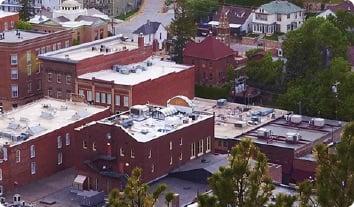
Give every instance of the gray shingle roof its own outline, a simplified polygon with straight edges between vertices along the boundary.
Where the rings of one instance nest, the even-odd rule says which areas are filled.
[[[273,1],[269,3],[263,5],[259,8],[263,8],[266,12],[273,14],[286,14],[303,11],[303,9],[287,1],[283,1],[277,0],[278,1]]]
[[[147,21],[147,23],[146,23],[138,28],[138,29],[133,32],[133,34],[138,34],[142,33],[143,35],[152,34],[156,33],[156,32],[159,27],[161,23],[159,22],[155,22]]]

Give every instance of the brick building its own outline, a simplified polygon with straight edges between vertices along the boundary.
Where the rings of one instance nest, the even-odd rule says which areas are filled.
[[[43,96],[42,89],[42,74],[37,56],[44,53],[66,47],[71,45],[71,31],[61,31],[48,34],[49,33],[10,30],[3,33],[0,37],[0,70],[1,74],[0,79],[0,105],[7,109],[30,102]]]
[[[196,84],[205,85],[221,85],[225,84],[227,71],[228,66],[234,66],[235,62],[234,57],[234,51],[226,45],[219,40],[211,36],[207,36],[203,41],[199,43],[193,42],[188,43],[185,48],[183,52],[183,60],[184,64],[191,65],[195,65],[196,73],[195,77],[196,79]]]
[[[45,95],[61,99],[68,99],[71,93],[75,93],[75,85],[77,77],[85,73],[94,72],[111,68],[116,64],[130,64],[143,61],[144,60],[152,55],[152,46],[144,46],[143,42],[138,43],[129,41],[124,41],[120,35],[111,37],[83,44],[47,54],[39,56],[39,59],[43,62],[42,66],[43,74],[43,89]]]
[[[180,105],[164,107],[148,105],[139,105],[131,107],[130,111],[115,115],[94,123],[78,128],[76,132],[76,136],[77,146],[82,145],[81,149],[78,148],[76,156],[81,163],[78,163],[79,169],[78,182],[74,184],[79,189],[88,189],[101,190],[108,192],[113,188],[122,188],[124,185],[129,174],[134,167],[139,167],[143,169],[143,181],[146,182],[152,181],[165,175],[187,162],[208,153],[213,152],[214,120],[214,115],[203,112],[193,111],[185,100],[177,97],[179,100],[174,102]]]
[[[83,74],[78,77],[77,84],[75,93],[85,97],[87,101],[97,105],[110,106],[113,112],[127,110],[133,105],[151,103],[149,104],[163,105],[172,97],[179,95],[185,96],[189,98],[194,98],[194,69],[192,66],[180,65],[173,62],[163,61],[159,58],[150,58],[142,62],[130,65],[118,65],[112,69],[104,70],[97,72]]]
[[[10,112],[1,115],[0,124],[0,146],[1,150],[0,175],[0,194],[15,191],[17,186],[21,186],[28,183],[51,175],[66,168],[74,166],[75,162],[74,156],[76,147],[73,137],[74,133],[74,129],[86,123],[106,117],[109,113],[108,108],[88,105],[83,103],[71,102],[45,98],[20,107]]]
[[[295,115],[287,116],[288,112],[282,110],[245,105],[198,98],[192,100],[197,110],[215,114],[215,151],[219,153],[226,153],[244,137],[250,138],[260,149],[264,153],[267,155],[269,162],[282,166],[282,182],[285,184],[298,182],[310,177],[314,177],[316,164],[312,151],[313,147],[317,144],[322,143],[328,144],[336,141],[340,139],[340,134],[345,124],[338,121]]]
[[[7,12],[0,10],[0,32],[1,32],[9,30],[15,29],[15,25],[16,23],[19,19],[19,14],[14,12]]]

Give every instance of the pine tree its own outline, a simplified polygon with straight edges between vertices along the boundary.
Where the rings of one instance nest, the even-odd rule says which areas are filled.
[[[112,190],[109,195],[109,207],[153,207],[157,201],[162,192],[166,190],[166,185],[159,185],[156,190],[150,193],[148,185],[142,182],[141,178],[142,174],[142,169],[138,168],[134,168],[132,173],[128,180],[127,184],[123,192],[116,189]]]
[[[327,148],[329,147],[322,144],[316,147],[316,157],[318,165],[316,175],[316,179],[313,181],[307,181],[301,184],[299,190],[301,205],[305,207],[319,206],[324,207],[339,207],[350,206],[354,201],[354,122],[350,122],[345,129],[341,138],[341,142],[336,145],[335,153]]]
[[[20,0],[20,5],[22,6],[19,12],[20,19],[23,21],[29,21],[32,14],[31,15],[31,10],[33,9],[30,4],[30,1],[28,0]]]
[[[225,207],[247,207],[264,206],[269,200],[272,194],[273,186],[272,181],[267,172],[267,159],[265,155],[259,151],[259,149],[248,139],[247,139],[240,142],[237,146],[232,149],[228,167],[221,167],[218,172],[213,175],[209,178],[209,185],[212,190],[212,198],[205,195],[198,201],[207,207],[210,206],[211,202],[215,202],[216,206]]]

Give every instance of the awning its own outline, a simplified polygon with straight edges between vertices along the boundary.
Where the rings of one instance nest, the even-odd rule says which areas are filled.
[[[209,22],[208,23],[208,24],[214,26],[218,26],[219,25],[219,21],[211,21]]]
[[[229,24],[230,28],[237,28],[241,27],[241,24]]]
[[[219,21],[211,21],[207,23],[210,25],[213,26],[218,26],[219,25]],[[238,28],[242,26],[241,24],[229,24],[229,27],[232,28]]]
[[[74,183],[83,185],[87,177],[82,175],[77,175],[75,179],[74,178]]]

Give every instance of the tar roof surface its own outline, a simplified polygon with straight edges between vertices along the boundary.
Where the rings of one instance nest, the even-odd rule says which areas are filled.
[[[20,35],[18,37],[16,30],[10,30],[8,31],[4,31],[5,38],[4,39],[0,39],[0,43],[18,43],[23,42],[28,40],[32,40],[38,38],[43,37],[48,35],[48,33],[31,31],[25,31],[19,30]]]

